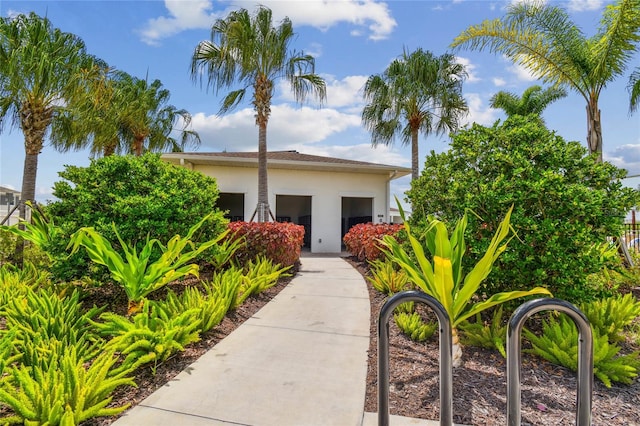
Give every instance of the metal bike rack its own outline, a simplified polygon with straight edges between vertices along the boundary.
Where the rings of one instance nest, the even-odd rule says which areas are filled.
[[[419,291],[411,290],[397,293],[384,304],[380,312],[378,322],[378,426],[389,426],[389,320],[394,310],[399,304],[412,301],[426,304],[434,311],[437,316],[439,324],[440,372],[440,425],[449,426],[453,425],[452,404],[453,397],[452,392],[452,346],[451,321],[444,307],[435,298]]]
[[[570,316],[578,328],[579,349],[578,358],[577,392],[576,426],[591,426],[591,415],[593,380],[593,338],[591,329],[588,321],[584,314],[573,305],[563,300],[552,298],[543,298],[526,302],[518,307],[511,317],[507,329],[507,426],[519,426],[521,422],[521,391],[520,387],[521,363],[521,348],[520,341],[522,329],[525,321],[535,313],[545,310],[552,310],[565,313]]]

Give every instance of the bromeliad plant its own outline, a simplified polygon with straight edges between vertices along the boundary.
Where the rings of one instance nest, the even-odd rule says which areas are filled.
[[[197,247],[191,240],[196,231],[201,227],[203,223],[211,218],[211,213],[192,227],[184,238],[176,235],[170,239],[165,247],[158,239],[148,239],[140,252],[135,247],[124,242],[114,226],[114,230],[125,255],[125,259],[113,248],[111,243],[91,227],[82,228],[72,235],[68,248],[73,247],[72,254],[76,252],[80,246],[84,247],[92,261],[107,267],[113,279],[123,286],[128,298],[128,314],[131,315],[141,310],[144,298],[152,292],[161,288],[174,280],[190,275],[199,277],[199,266],[191,262],[202,253],[222,240],[228,231],[224,232],[216,238],[203,243]],[[151,261],[153,250],[156,245],[160,248],[162,254],[157,260]]]
[[[409,223],[405,220],[404,225],[413,254],[408,253],[394,237],[385,236],[382,241],[388,259],[398,264],[405,272],[412,283],[427,294],[438,300],[446,310],[450,318],[452,328],[453,352],[453,367],[461,365],[462,350],[459,341],[457,327],[463,321],[489,308],[517,298],[538,294],[550,295],[549,290],[539,287],[526,291],[514,291],[495,294],[487,299],[471,304],[473,298],[483,281],[489,274],[495,261],[506,249],[508,240],[503,243],[510,230],[510,218],[513,207],[511,207],[495,233],[485,254],[472,270],[465,274],[462,269],[462,262],[466,249],[464,238],[467,222],[466,214],[458,221],[454,230],[450,237],[444,223],[436,219],[432,219],[424,235],[424,242],[431,256],[431,261],[427,256],[420,241],[411,231]],[[404,212],[398,201],[399,209],[404,220]]]

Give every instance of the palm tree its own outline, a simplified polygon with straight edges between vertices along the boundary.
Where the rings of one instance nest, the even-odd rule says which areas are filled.
[[[25,156],[22,185],[22,193],[23,201],[34,201],[38,163],[38,157],[43,147],[45,139],[49,134],[52,144],[63,143],[72,136],[64,133],[65,127],[51,127],[55,122],[74,109],[73,96],[84,84],[97,60],[86,53],[83,41],[75,35],[63,32],[53,27],[50,21],[32,13],[28,15],[0,18],[0,131],[8,120],[11,126],[19,126],[24,135]],[[20,217],[25,218],[24,203],[20,209]]]
[[[404,51],[401,57],[393,61],[382,74],[370,76],[364,86],[364,97],[367,104],[362,111],[362,120],[364,125],[371,134],[373,146],[391,144],[396,134],[401,134],[403,144],[410,144],[412,157],[412,180],[419,178],[419,168],[418,135],[421,131],[426,136],[434,132],[438,135],[458,129],[460,118],[467,114],[468,108],[462,94],[462,83],[467,74],[463,65],[456,63],[453,55],[447,54],[437,57],[430,52],[419,49],[411,53]]]
[[[632,73],[629,79],[628,88],[630,92],[630,113],[634,113],[637,109],[640,104],[640,67],[637,67]]]
[[[520,2],[510,5],[505,18],[482,22],[476,26],[469,27],[454,39],[451,47],[481,50],[488,48],[491,52],[503,54],[515,63],[522,65],[531,71],[543,81],[558,87],[566,87],[579,93],[586,100],[587,122],[587,143],[590,153],[596,154],[598,160],[602,162],[602,126],[598,103],[600,94],[607,84],[623,73],[640,39],[640,0],[621,0],[607,6],[603,14],[597,34],[589,38],[570,20],[567,12],[559,7],[539,2]]]
[[[194,81],[202,81],[206,77],[207,87],[213,87],[216,93],[223,88],[228,88],[238,83],[243,87],[229,92],[223,99],[219,114],[224,114],[239,105],[250,87],[253,92],[252,103],[256,113],[255,118],[258,129],[258,203],[256,208],[259,222],[268,221],[270,212],[268,201],[267,160],[267,125],[270,114],[275,81],[280,78],[286,78],[291,85],[296,101],[303,102],[310,91],[322,102],[326,97],[326,85],[323,79],[315,73],[315,59],[311,56],[288,48],[295,35],[291,21],[285,17],[278,27],[273,27],[271,10],[263,6],[259,6],[254,16],[250,16],[246,8],[231,12],[226,18],[217,20],[213,25],[211,31],[211,39],[200,42],[195,49],[192,59],[191,74]]]
[[[525,116],[533,114],[537,115],[542,120],[541,115],[544,109],[551,103],[559,99],[567,96],[566,91],[562,88],[551,87],[543,90],[541,86],[535,85],[526,89],[523,93],[521,97],[513,93],[506,91],[498,91],[490,100],[490,107],[502,109],[508,117],[515,115]]]

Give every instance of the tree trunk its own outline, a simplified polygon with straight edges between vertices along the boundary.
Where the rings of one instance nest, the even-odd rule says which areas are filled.
[[[267,160],[267,141],[266,137],[267,129],[267,122],[259,122],[258,165],[258,203],[257,207],[258,217],[258,222],[265,222],[269,221],[269,214],[268,185]]]
[[[590,154],[596,154],[598,163],[603,161],[602,152],[602,129],[600,115],[600,111],[598,105],[597,99],[592,95],[586,108],[588,129],[587,142]]]
[[[418,179],[419,175],[419,157],[418,134],[418,127],[412,128],[411,133],[411,146],[412,168],[412,180]]]
[[[454,368],[462,366],[462,348],[459,340],[459,336],[456,328],[452,328],[452,365]]]
[[[134,137],[133,152],[135,156],[141,156],[143,152],[144,140],[144,136],[135,135]]]

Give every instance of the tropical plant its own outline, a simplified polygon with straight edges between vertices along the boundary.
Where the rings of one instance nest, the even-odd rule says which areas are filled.
[[[640,67],[637,67],[630,76],[629,80],[628,87],[630,94],[630,107],[629,109],[630,113],[634,113],[637,109],[640,104]]]
[[[129,318],[121,316],[111,312],[106,312],[100,316],[102,322],[93,323],[104,337],[112,337],[107,344],[108,348],[113,349],[125,357],[120,367],[116,371],[120,372],[120,368],[135,369],[145,364],[153,362],[152,370],[155,372],[158,365],[174,353],[184,351],[186,345],[199,340],[199,328],[200,324],[197,318],[199,313],[197,308],[187,310],[179,313],[173,312],[171,308],[166,306],[161,302],[151,301],[142,307],[141,311]]]
[[[214,247],[214,251],[209,260],[212,265],[217,271],[222,269],[232,262],[237,251],[246,244],[243,238],[234,239],[228,238],[224,238],[219,244]]]
[[[629,61],[637,49],[640,38],[640,0],[619,0],[605,7],[597,34],[587,38],[580,28],[571,21],[567,12],[558,6],[544,2],[516,2],[508,5],[507,14],[502,19],[488,20],[478,25],[469,27],[455,38],[451,46],[455,48],[468,48],[476,50],[488,49],[492,52],[502,54],[517,64],[524,66],[543,81],[558,87],[565,87],[578,93],[585,99],[587,112],[587,145],[591,154],[595,154],[598,160],[602,162],[602,148],[603,142],[600,110],[598,104],[600,94],[606,85],[624,72]]]
[[[541,114],[549,104],[559,99],[567,96],[566,90],[562,88],[550,87],[543,90],[538,84],[525,89],[521,97],[513,93],[506,91],[498,91],[490,100],[490,107],[504,110],[507,116],[518,115],[525,116],[533,114],[541,118]]]
[[[125,259],[113,248],[111,243],[92,228],[82,228],[72,235],[69,245],[72,249],[72,253],[78,250],[81,245],[86,249],[91,260],[107,267],[113,279],[122,285],[128,297],[128,313],[131,314],[139,311],[144,298],[150,293],[164,286],[173,281],[188,275],[199,276],[199,266],[191,262],[200,254],[220,241],[225,236],[226,232],[221,234],[217,238],[200,244],[197,248],[191,240],[196,231],[212,216],[207,215],[191,228],[184,238],[176,235],[164,246],[159,240],[147,238],[146,242],[139,254],[136,248],[123,241],[114,225],[114,231],[125,254]],[[161,249],[161,256],[153,262],[150,258],[155,244]]]
[[[406,289],[410,286],[409,280],[406,274],[403,270],[398,270],[394,264],[391,261],[378,259],[369,263],[370,267],[370,275],[365,277],[377,291],[390,296]]]
[[[41,17],[32,12],[28,15],[20,15],[0,18],[0,131],[8,121],[13,126],[18,126],[24,134],[25,159],[21,192],[23,201],[34,201],[35,192],[38,158],[48,133],[53,147],[61,146],[70,135],[59,132],[51,132],[53,122],[66,113],[74,109],[73,97],[83,86],[90,75],[86,72],[93,69],[98,60],[87,54],[83,41],[75,35],[63,32],[53,26],[49,19]],[[20,217],[25,219],[25,208],[23,204],[20,208]]]
[[[506,358],[506,350],[505,350],[507,330],[507,325],[503,321],[503,306],[499,306],[494,312],[488,325],[482,319],[481,314],[476,314],[475,322],[470,322],[466,321],[460,324],[460,328],[462,332],[461,337],[462,343],[466,345],[478,346],[490,349],[497,349],[504,358]]]
[[[88,275],[95,279],[104,280],[105,268],[98,265],[86,266],[91,263],[84,253],[79,252],[70,257],[66,249],[71,235],[82,227],[91,227],[114,244],[114,248],[124,257],[113,229],[114,223],[123,241],[134,242],[140,251],[147,237],[165,242],[175,235],[185,235],[193,224],[206,215],[213,213],[212,217],[193,236],[193,243],[201,243],[215,238],[224,231],[227,222],[216,205],[219,193],[215,180],[198,172],[175,166],[162,160],[158,154],[149,153],[140,157],[130,156],[112,156],[92,160],[88,167],[67,166],[59,174],[63,180],[55,182],[53,195],[58,199],[46,206],[46,212],[61,230],[57,240],[46,248],[56,258],[51,269],[57,280],[70,281]],[[160,255],[156,248],[152,256],[153,261]],[[210,252],[205,252],[202,257],[205,261]]]
[[[366,261],[371,262],[384,259],[380,246],[379,240],[385,235],[391,235],[396,238],[400,238],[401,224],[389,224],[359,223],[350,228],[343,238],[346,250],[354,256],[360,261]]]
[[[261,256],[269,259],[275,264],[279,264],[283,266],[291,266],[298,262],[303,244],[305,231],[302,225],[284,222],[253,223],[247,222],[232,222],[227,226],[230,231],[228,238],[232,240],[240,240],[244,242],[236,251],[232,263],[242,265],[254,260]]]
[[[256,113],[255,118],[258,129],[258,204],[256,209],[259,223],[267,221],[270,213],[268,195],[267,168],[267,125],[271,110],[271,103],[276,80],[284,78],[290,83],[296,101],[303,102],[310,91],[322,102],[326,96],[326,86],[324,80],[315,73],[315,60],[312,56],[289,49],[295,35],[291,21],[285,17],[277,28],[272,26],[272,10],[260,5],[252,17],[246,9],[234,10],[224,19],[218,19],[211,28],[211,39],[200,42],[192,55],[191,75],[194,81],[206,80],[208,87],[213,87],[216,93],[221,89],[235,86],[238,82],[242,87],[225,95],[219,114],[223,114],[233,109],[242,102],[248,89],[252,87],[253,93],[252,103]]]
[[[382,74],[370,76],[364,86],[364,98],[367,103],[362,112],[362,121],[367,130],[372,134],[372,146],[380,144],[389,145],[396,135],[400,135],[403,143],[411,146],[412,164],[412,180],[419,177],[419,160],[418,137],[419,133],[428,136],[433,133],[440,135],[458,128],[462,117],[467,114],[468,108],[462,94],[462,84],[467,75],[463,65],[456,62],[454,56],[448,53],[437,57],[430,52],[418,49],[413,52],[404,51],[401,57],[393,61]]]
[[[55,240],[60,232],[60,229],[56,226],[51,218],[47,218],[38,205],[34,205],[30,200],[24,203],[31,209],[31,222],[20,219],[20,226],[16,225],[10,226],[0,225],[0,229],[10,232],[34,244],[44,250],[49,243]],[[45,251],[44,252],[51,260],[51,256]]]
[[[630,325],[636,318],[640,316],[640,302],[630,293],[623,295],[619,295],[581,304],[580,308],[587,318],[590,324],[600,335],[607,336],[609,342],[617,342],[626,339],[622,333],[626,327]]]
[[[256,295],[276,285],[280,277],[290,276],[286,273],[292,266],[281,267],[265,257],[259,256],[255,261],[251,260],[245,267],[245,273],[236,299],[235,306],[241,305],[249,296]]]
[[[608,236],[621,235],[624,218],[633,205],[637,205],[640,193],[621,184],[626,172],[607,162],[599,163],[577,142],[567,142],[535,120],[515,115],[488,128],[476,124],[455,134],[448,151],[428,156],[420,180],[414,181],[407,195],[414,207],[409,221],[418,232],[429,223],[427,217],[432,213],[451,226],[467,211],[476,212],[468,217],[467,239],[469,252],[465,259],[465,267],[472,267],[484,254],[504,212],[513,204],[511,223],[518,234],[482,286],[482,291],[489,294],[532,286],[544,286],[557,297],[577,304],[601,296],[610,289],[590,286],[587,279],[590,274],[600,271],[607,261],[600,251]]]
[[[425,323],[422,319],[419,313],[415,312],[410,313],[404,312],[399,312],[394,314],[394,320],[399,329],[412,340],[418,342],[422,342],[430,338],[438,328],[438,323],[432,322]]]
[[[503,244],[504,239],[509,235],[512,206],[498,227],[484,255],[468,273],[464,274],[462,260],[466,251],[465,232],[467,225],[466,213],[458,222],[450,237],[445,224],[438,219],[431,219],[421,241],[413,234],[409,223],[405,221],[404,225],[412,253],[407,252],[404,247],[393,238],[388,236],[384,237],[382,242],[386,247],[386,254],[389,260],[399,265],[415,286],[440,302],[448,314],[452,325],[453,365],[460,366],[462,351],[459,342],[457,326],[465,320],[491,307],[522,297],[538,294],[550,294],[548,290],[538,287],[525,291],[515,291],[499,293],[473,303],[482,282],[489,274],[495,261],[506,250],[508,241]],[[423,242],[431,256],[430,260],[425,253]],[[404,211],[398,201],[399,209],[404,220]]]
[[[112,351],[104,351],[88,364],[83,358],[76,355],[74,346],[63,346],[64,352],[52,351],[52,363],[49,367],[16,365],[8,369],[9,377],[0,383],[0,401],[12,409],[15,414],[2,418],[3,424],[19,423],[27,425],[55,425],[74,426],[94,417],[117,415],[130,405],[118,407],[108,407],[112,399],[111,393],[120,386],[135,386],[134,381],[127,376],[132,370],[124,370],[117,374],[113,374],[113,368],[118,360]]]
[[[525,337],[531,344],[532,348],[525,351],[541,357],[554,364],[563,366],[576,372],[578,365],[578,342],[579,338],[577,328],[571,319],[562,313],[558,318],[550,316],[548,320],[543,321],[542,332],[539,337],[526,328],[522,331]],[[606,335],[593,330],[593,351],[594,375],[604,383],[606,387],[611,387],[612,381],[628,384],[636,377],[640,366],[640,352],[617,356],[621,348],[614,343],[609,342]]]

